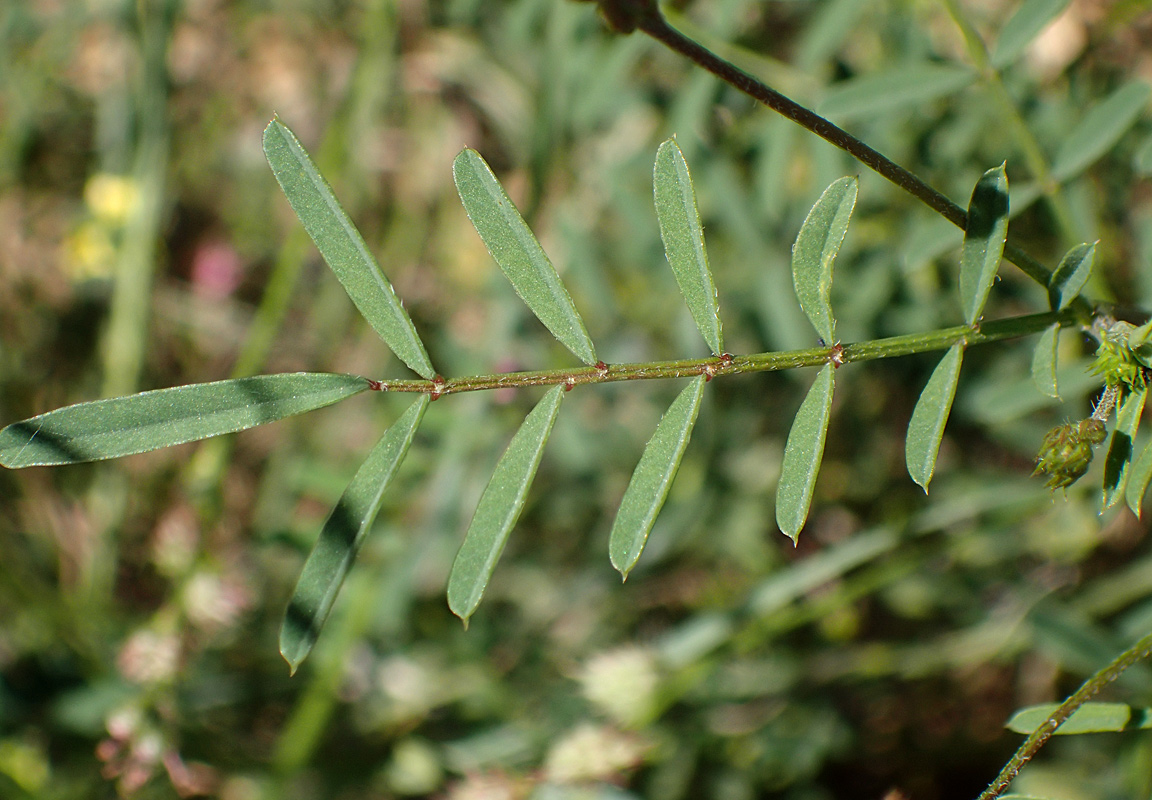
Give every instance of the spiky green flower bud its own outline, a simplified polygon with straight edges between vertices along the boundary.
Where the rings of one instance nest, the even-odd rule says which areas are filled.
[[[1065,488],[1083,476],[1090,466],[1093,456],[1093,447],[1104,441],[1107,432],[1103,422],[1093,417],[1076,423],[1068,423],[1052,429],[1045,435],[1037,460],[1037,465],[1032,475],[1047,475],[1046,485],[1051,489]]]

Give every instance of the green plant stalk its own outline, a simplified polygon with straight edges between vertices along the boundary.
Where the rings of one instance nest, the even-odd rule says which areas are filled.
[[[710,379],[715,376],[777,371],[786,369],[875,360],[947,349],[958,342],[969,346],[1016,338],[1039,332],[1052,324],[1072,325],[1077,321],[1074,311],[1067,309],[1061,312],[1048,312],[993,321],[977,326],[960,325],[923,333],[904,335],[846,345],[735,356],[727,354],[711,358],[610,365],[602,363],[589,367],[517,372],[471,376],[453,379],[372,381],[372,389],[379,391],[433,394],[433,400],[444,395],[464,392],[565,384],[570,386],[622,381],[692,377],[703,374]]]
[[[964,16],[956,0],[940,0],[961,33],[969,55],[980,74],[1002,119],[1006,121],[1011,134],[1022,154],[1027,167],[1039,184],[1044,195],[1049,202],[1059,227],[1065,239],[1072,241],[1075,228],[1071,211],[1059,190],[1059,184],[1053,179],[1049,165],[1041,147],[1020,116],[1001,79],[999,73],[992,64],[985,42]]]
[[[962,230],[967,227],[967,215],[963,209],[918,177],[831,122],[773,89],[670,26],[662,15],[655,0],[599,0],[600,9],[613,27],[622,33],[638,29],[708,71],[728,84],[848,153],[875,172],[918,199]],[[1004,257],[1042,286],[1047,287],[1052,273],[1046,266],[1009,240],[1004,247]],[[1078,297],[1072,305],[1082,323],[1087,324],[1092,314],[1091,304]]]
[[[1146,635],[1106,666],[1091,677],[1072,695],[1063,702],[1025,741],[985,791],[979,796],[978,800],[992,800],[1002,794],[1024,766],[1071,715],[1105,686],[1115,680],[1130,667],[1152,654],[1152,633]]]

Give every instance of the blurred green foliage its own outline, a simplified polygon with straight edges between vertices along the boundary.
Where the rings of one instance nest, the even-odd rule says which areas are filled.
[[[1016,707],[1058,699],[1152,625],[1152,558],[1144,527],[1124,509],[1097,516],[1096,470],[1061,499],[1027,476],[1045,429],[1087,413],[1084,341],[1061,336],[1063,406],[1030,384],[1031,341],[970,350],[929,498],[904,473],[903,432],[936,357],[877,362],[842,370],[812,516],[797,550],[775,528],[771,503],[787,430],[810,376],[787,373],[717,380],[646,552],[623,587],[605,555],[610,524],[641,449],[679,385],[611,385],[575,391],[556,427],[519,527],[466,633],[444,603],[444,583],[460,538],[501,449],[536,396],[458,396],[433,404],[312,657],[291,681],[274,640],[293,583],[317,530],[367,449],[406,403],[376,394],[231,438],[98,464],[0,475],[0,797],[52,798],[215,796],[227,799],[409,797],[879,797],[894,787],[915,798],[975,797],[1020,740],[1001,726]],[[465,144],[485,154],[560,270],[608,363],[706,355],[664,260],[650,187],[655,146],[673,133],[692,167],[731,353],[815,346],[789,283],[789,246],[820,189],[845,174],[860,174],[860,199],[831,294],[844,342],[956,324],[959,233],[841,154],[640,36],[610,36],[589,6],[552,0],[54,1],[0,6],[0,420],[8,422],[108,392],[162,387],[260,371],[331,370],[381,377],[404,374],[306,243],[260,153],[260,130],[276,112],[302,137],[389,274],[441,370],[454,375],[571,363],[500,277],[454,196],[451,159]],[[1052,266],[1073,243],[1098,240],[1094,296],[1152,309],[1152,128],[1146,103],[1100,159],[1070,168],[1066,138],[1091,109],[1150,72],[1152,22],[1142,2],[1075,2],[1029,45],[994,46],[1014,7],[964,1],[962,15],[988,45],[1029,142],[995,101],[946,8],[927,0],[719,1],[683,6],[672,22],[799,101],[821,108],[867,142],[959,200],[988,166],[1007,160],[1018,241]],[[1067,799],[1149,796],[1152,738],[1135,732],[1061,738],[1016,783],[1021,793]],[[1046,292],[1003,266],[986,317],[1045,309]],[[1152,669],[1140,665],[1118,682],[1112,699],[1148,706]],[[1045,162],[1059,180],[1036,181]]]

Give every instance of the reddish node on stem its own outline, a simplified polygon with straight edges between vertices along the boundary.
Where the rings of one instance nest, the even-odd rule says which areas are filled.
[[[729,353],[725,352],[719,356],[720,361],[725,365],[730,365],[733,361],[733,355]]]
[[[576,384],[574,377],[570,376],[567,376],[565,382],[565,392],[571,391]]]
[[[594,365],[597,370],[599,378],[603,378],[607,376],[609,370],[609,366],[602,359]]]
[[[828,362],[832,364],[835,370],[837,369],[845,363],[843,354],[844,348],[838,341],[830,349],[828,357]]]
[[[439,373],[434,376],[432,390],[430,394],[430,401],[438,400],[444,392],[443,393],[445,380]]]
[[[368,378],[367,381],[368,382],[370,391],[386,391],[387,387],[383,383],[382,381],[379,381]]]
[[[715,375],[715,369],[712,365],[708,364],[703,367],[702,372],[705,378],[705,382],[710,382]]]

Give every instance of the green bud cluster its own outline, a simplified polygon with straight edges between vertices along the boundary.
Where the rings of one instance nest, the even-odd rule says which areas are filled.
[[[1072,484],[1087,472],[1093,457],[1093,447],[1106,439],[1106,429],[1103,421],[1090,417],[1077,423],[1067,423],[1052,429],[1045,436],[1037,460],[1037,465],[1033,474],[1047,476],[1046,484],[1050,489],[1065,488]]]

